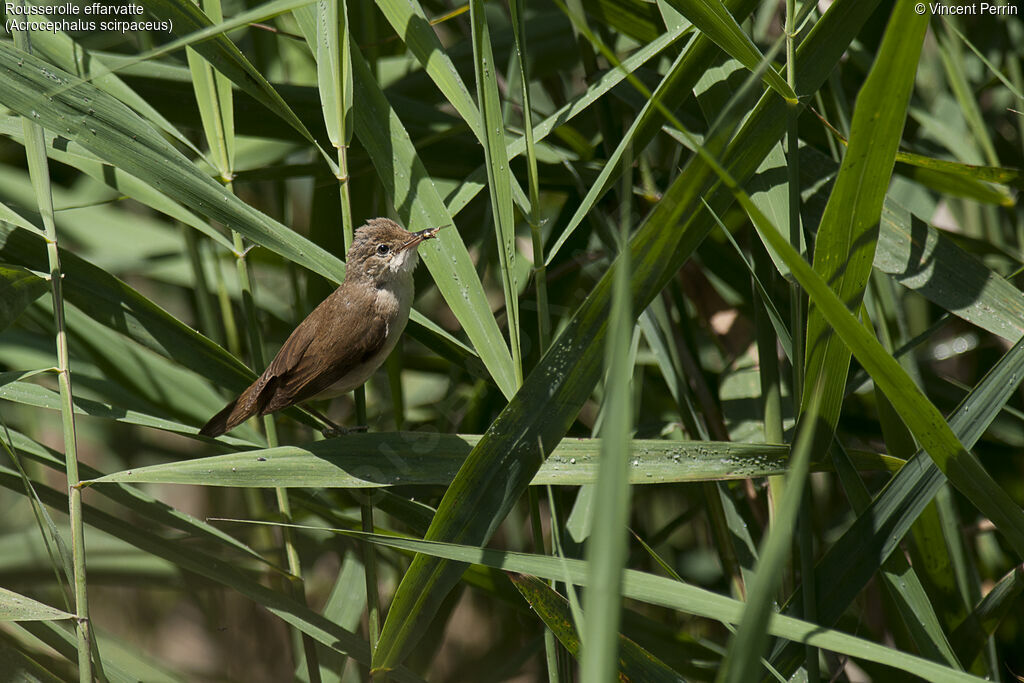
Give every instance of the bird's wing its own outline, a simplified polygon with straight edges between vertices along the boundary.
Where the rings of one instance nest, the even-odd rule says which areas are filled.
[[[333,385],[354,367],[368,360],[383,348],[386,336],[386,323],[377,317],[372,324],[366,326],[365,332],[356,343],[340,347],[337,335],[313,337],[301,347],[289,348],[287,342],[264,374],[270,376],[266,388],[271,394],[261,408],[262,415],[299,403],[315,396]]]

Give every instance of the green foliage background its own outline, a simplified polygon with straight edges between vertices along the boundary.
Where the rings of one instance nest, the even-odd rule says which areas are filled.
[[[1024,217],[1017,203],[1024,163],[1024,23],[1019,16],[932,17],[907,3],[849,0],[820,3],[700,0],[440,3],[413,0],[240,2],[153,0],[144,19],[171,23],[174,31],[18,31],[0,38],[0,636],[0,671],[13,680],[611,680],[749,680],[797,675],[813,680],[1010,680],[1024,672],[1021,602],[1023,545],[1024,294],[1020,291]],[[451,224],[422,248],[415,309],[404,342],[364,391],[329,406],[336,422],[368,425],[368,433],[323,439],[309,413],[295,408],[211,442],[197,428],[255,376],[291,330],[344,277],[344,248],[363,219],[387,214],[412,230]]]

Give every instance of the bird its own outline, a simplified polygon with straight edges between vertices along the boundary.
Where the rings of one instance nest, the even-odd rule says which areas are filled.
[[[236,427],[254,415],[266,415],[314,398],[333,398],[361,386],[379,367],[394,348],[407,323],[414,294],[413,272],[418,262],[418,247],[423,241],[434,238],[442,226],[411,233],[388,218],[373,218],[356,230],[346,258],[346,275],[340,286],[314,309],[294,330],[259,378],[207,422],[198,433],[203,436],[215,438]]]

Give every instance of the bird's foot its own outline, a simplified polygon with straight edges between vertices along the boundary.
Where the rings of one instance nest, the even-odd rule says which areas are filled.
[[[348,435],[354,433],[366,432],[368,428],[365,424],[347,428],[334,424],[330,426],[325,426],[321,431],[321,432],[325,438],[330,438]]]
[[[308,406],[304,406],[306,410],[321,422],[321,426],[320,431],[325,438],[330,438],[340,436],[344,436],[354,432],[366,432],[368,426],[364,425],[347,428],[336,424],[320,412]]]

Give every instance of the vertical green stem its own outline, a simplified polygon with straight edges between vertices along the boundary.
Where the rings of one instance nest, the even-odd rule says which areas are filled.
[[[801,108],[797,101],[788,105],[786,145],[789,197],[789,230],[790,242],[796,250],[800,251],[801,240],[800,211],[801,200],[799,178],[799,163],[798,120]],[[793,281],[790,286],[791,324],[793,351],[793,366],[794,406],[800,406],[804,377],[804,332],[805,324],[803,298],[799,285]],[[786,26],[787,80],[791,87],[796,88],[795,35],[795,23],[796,15],[795,0],[787,0]]]
[[[44,225],[53,305],[59,391],[63,431],[66,475],[69,494],[69,513],[72,541],[72,553],[79,676],[80,681],[89,682],[93,681],[92,636],[89,618],[82,504],[82,491],[79,487],[79,477],[68,343],[62,292],[62,276],[45,144],[41,127],[26,118],[22,121],[30,177],[35,191],[37,205]],[[15,46],[27,52],[31,51],[29,36],[21,31],[14,31]]]
[[[753,295],[758,304],[755,308],[755,317],[762,402],[763,406],[765,439],[766,443],[783,443],[783,424],[781,382],[777,352],[777,340],[766,308],[755,286]],[[754,252],[755,269],[761,282],[767,291],[771,291],[771,284],[774,270],[768,255],[762,248],[756,248]]]
[[[287,527],[282,527],[287,562],[290,574],[292,592],[299,602],[306,605],[306,600],[300,558],[294,540],[294,536]],[[309,635],[302,633],[300,637],[310,683],[320,683],[321,679],[318,656],[315,643]],[[275,491],[276,501],[280,512],[284,520],[290,523],[292,519],[292,513],[287,488],[277,487]],[[267,434],[268,444],[277,444],[276,424],[270,415],[264,417],[264,426]]]
[[[234,355],[238,357],[242,357],[242,347],[234,311],[223,273],[223,269],[219,259],[215,258],[213,261],[217,290],[218,305],[224,328],[224,342],[227,349]]]
[[[380,632],[380,600],[378,588],[377,568],[375,546],[371,543],[361,543],[361,549],[367,598],[368,618],[367,622],[368,638],[372,653],[376,648]],[[347,146],[341,145],[337,149],[339,173],[339,198],[341,206],[342,222],[346,250],[351,246],[354,235],[354,229],[351,209],[350,182],[347,160]],[[374,533],[373,489],[366,489],[359,495],[362,532]],[[356,421],[357,425],[366,425],[368,421],[366,406],[365,388],[361,386],[354,390]],[[342,139],[347,139],[342,125]]]
[[[363,564],[368,613],[367,618],[367,629],[371,652],[376,650],[380,632],[380,600],[378,586],[376,554],[374,544],[365,542],[360,545]],[[359,492],[361,523],[361,531],[374,534],[373,489],[365,489]],[[356,415],[357,423],[364,426],[367,422],[367,418],[364,387],[358,387],[355,391]]]
[[[223,345],[225,338],[214,314],[214,296],[209,285],[204,262],[203,242],[201,242],[195,230],[187,226],[181,227],[186,243],[186,250],[193,273],[194,291],[199,322],[205,335]]]
[[[45,194],[45,202],[40,202],[41,213],[46,231],[47,252],[53,301],[59,390],[62,418],[66,473],[69,490],[69,512],[71,528],[80,680],[92,681],[92,665],[90,656],[91,626],[89,619],[84,538],[84,524],[82,514],[82,490],[78,486],[79,478],[71,377],[66,326],[64,316],[62,289],[62,278],[57,237],[48,190]],[[30,139],[29,127],[35,130],[33,145],[45,156],[41,131],[37,126],[25,121],[26,140]],[[29,160],[30,173],[34,178],[48,171]],[[44,197],[37,193],[37,201]]]
[[[538,331],[538,358],[542,356],[548,345],[550,336],[550,319],[548,305],[543,237],[540,230],[539,181],[535,150],[529,87],[530,82],[525,57],[525,21],[520,0],[510,0],[514,41],[522,88],[522,113],[527,156],[530,209],[528,217],[532,241],[534,286],[536,295]],[[558,644],[553,632],[545,626],[544,634],[545,660],[549,683],[557,683],[561,680],[559,667]],[[534,553],[544,554],[545,550],[538,498],[532,487],[529,492],[529,500],[533,533]]]
[[[375,651],[379,640],[380,630],[380,603],[378,590],[376,556],[373,544],[368,542],[361,545],[364,567],[368,612],[368,618],[367,627],[371,651]],[[361,530],[367,533],[374,533],[374,527],[372,497],[372,490],[366,489],[360,497],[361,515]]]
[[[524,57],[525,49],[525,23],[520,0],[512,0],[510,4],[514,39],[522,86],[522,111],[524,132],[526,143],[530,208],[528,219],[531,232],[534,267],[533,271],[536,296],[538,323],[539,351],[538,358],[546,350],[550,336],[550,317],[548,305],[543,237],[540,230],[539,179],[535,148],[529,88],[528,68]]]
[[[538,555],[547,554],[543,535],[542,522],[540,515],[539,498],[535,487],[530,487],[528,491],[531,520],[531,524],[533,544],[533,552]],[[549,683],[560,683],[558,660],[558,643],[552,631],[545,627],[544,632],[545,660]]]
[[[814,576],[813,535],[813,520],[814,510],[811,477],[807,474],[807,480],[801,496],[800,513],[797,523],[797,553],[799,560],[801,578]],[[816,596],[813,580],[805,580],[800,583],[804,609],[804,619],[812,621],[817,619]],[[804,667],[807,672],[808,680],[820,680],[818,648],[805,644],[805,660]]]
[[[791,243],[799,251],[801,232],[800,217],[801,195],[800,189],[798,121],[801,107],[797,101],[788,105],[786,145],[789,197],[789,230]],[[791,286],[793,361],[793,406],[801,406],[804,377],[804,356],[805,352],[804,333],[805,324],[802,292],[795,281]],[[813,509],[812,488],[808,485],[802,493],[800,523],[798,527],[798,549],[802,574],[807,577],[813,569],[813,547],[812,532],[808,517]],[[796,0],[787,0],[785,31],[787,62],[787,81],[791,88],[796,89]],[[813,581],[802,581],[804,618],[813,621],[816,613]],[[809,680],[819,680],[818,649],[808,645],[805,649],[805,666]],[[811,250],[811,243],[806,246]]]
[[[777,353],[777,340],[768,315],[767,309],[755,284],[753,290],[755,327],[759,364],[760,391],[763,415],[764,435],[766,443],[784,443],[780,370]],[[767,252],[759,245],[755,245],[753,252],[755,273],[767,291],[772,291],[771,284],[774,270]],[[775,512],[782,500],[785,479],[783,476],[768,477],[769,520],[774,522]]]

